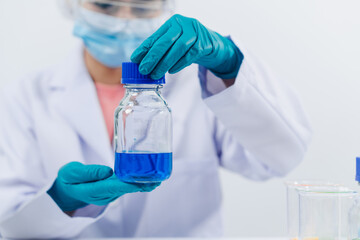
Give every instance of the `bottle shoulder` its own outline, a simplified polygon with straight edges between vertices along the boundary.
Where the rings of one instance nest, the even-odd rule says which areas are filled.
[[[116,112],[125,111],[130,109],[136,111],[136,110],[143,111],[152,111],[155,109],[159,111],[166,111],[171,112],[171,110],[166,101],[159,92],[154,91],[150,91],[148,92],[127,92],[123,99],[121,101],[119,105],[116,109]]]
[[[121,101],[119,105],[123,107],[128,106],[134,106],[153,107],[161,107],[168,106],[167,102],[166,101],[159,92],[151,91],[149,92],[133,92],[127,93]]]

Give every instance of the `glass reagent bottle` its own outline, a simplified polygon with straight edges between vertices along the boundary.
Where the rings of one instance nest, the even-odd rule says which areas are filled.
[[[150,76],[139,74],[138,65],[134,63],[123,63],[122,68],[122,82],[126,90],[125,95],[115,112],[115,131],[114,135],[115,151],[115,165],[114,169],[117,177],[124,182],[137,183],[147,183],[164,181],[170,177],[172,170],[172,120],[171,111],[166,101],[162,96],[160,91],[165,81],[165,77],[157,80],[150,79]]]

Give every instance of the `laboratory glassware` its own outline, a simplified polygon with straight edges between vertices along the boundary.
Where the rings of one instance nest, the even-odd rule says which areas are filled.
[[[357,230],[354,230],[353,226],[356,225],[359,220],[358,214],[356,210],[358,206],[357,200],[359,196],[358,193],[348,188],[341,186],[318,186],[320,187],[303,188],[297,189],[299,196],[299,240],[351,240],[357,238]]]
[[[171,111],[166,101],[162,96],[160,91],[165,81],[165,77],[155,80],[151,79],[149,75],[144,75],[140,74],[138,64],[132,63],[122,63],[122,82],[126,90],[124,98],[121,101],[115,112],[115,131],[114,135],[115,149],[115,173],[118,178],[125,182],[147,183],[164,181],[170,177],[172,170],[172,118]]]
[[[287,232],[289,240],[295,240],[299,239],[299,196],[298,189],[311,189],[312,187],[331,186],[339,186],[341,185],[329,181],[321,180],[293,180],[291,181],[287,181],[285,182],[287,194]]]

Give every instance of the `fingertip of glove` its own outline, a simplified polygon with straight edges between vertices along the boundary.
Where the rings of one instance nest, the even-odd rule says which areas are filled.
[[[139,71],[142,75],[146,75],[150,73],[147,68],[142,65],[140,65],[139,70]]]
[[[136,49],[132,54],[130,58],[131,61],[135,63],[140,64],[142,60],[145,55],[145,53],[142,49],[141,47],[140,47]]]
[[[113,171],[111,167],[100,165],[92,165],[94,166],[89,166],[88,170],[88,174],[87,174],[92,180],[93,181],[97,181],[106,179],[112,176],[113,175]]]
[[[137,63],[140,63],[138,53],[137,55],[135,51],[131,56],[130,58],[131,62],[139,64]]]
[[[180,70],[176,68],[175,69],[171,69],[167,72],[170,74],[175,74],[179,72]]]
[[[160,79],[160,76],[159,78],[157,74],[151,74],[150,77],[155,80],[158,79]]]
[[[109,167],[105,166],[104,165],[102,169],[100,173],[99,171],[99,178],[104,177],[102,178],[107,178],[112,176],[113,174],[113,169]]]

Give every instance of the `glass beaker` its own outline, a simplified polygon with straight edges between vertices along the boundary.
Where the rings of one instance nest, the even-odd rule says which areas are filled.
[[[349,240],[357,238],[357,230],[354,231],[352,226],[359,221],[358,212],[353,210],[357,208],[357,205],[356,201],[358,197],[358,193],[348,188],[340,186],[322,186],[316,187],[298,189],[300,205],[299,218],[299,238],[302,240]]]
[[[298,189],[304,189],[302,188],[309,189],[313,187],[341,186],[335,183],[323,180],[294,180],[292,181],[286,181],[285,184],[287,188],[287,232],[289,240],[297,240],[299,237],[299,196]]]

